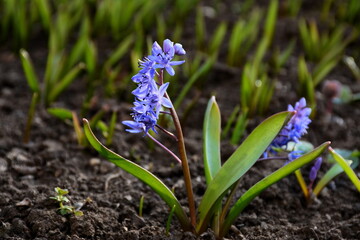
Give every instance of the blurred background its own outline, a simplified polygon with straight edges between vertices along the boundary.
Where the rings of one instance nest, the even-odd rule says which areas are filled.
[[[320,1],[300,0],[244,0],[240,1],[198,0],[155,0],[151,1],[143,0],[0,0],[0,68],[3,73],[10,71],[23,80],[23,95],[29,103],[29,114],[38,106],[44,106],[50,114],[62,119],[72,118],[71,111],[76,111],[80,117],[96,115],[100,120],[102,115],[115,105],[114,101],[132,103],[131,91],[135,86],[130,79],[138,70],[138,61],[148,54],[154,41],[161,43],[166,38],[183,45],[187,52],[185,65],[177,68],[175,77],[166,79],[171,81],[170,93],[176,106],[183,111],[183,121],[187,118],[202,98],[215,94],[218,98],[226,119],[224,137],[233,129],[242,134],[230,137],[233,143],[238,143],[250,118],[286,109],[287,103],[293,103],[303,96],[313,109],[313,118],[319,110],[325,116],[325,123],[330,121],[334,104],[349,104],[358,101],[360,76],[359,61],[360,0],[324,0]],[[11,82],[4,74],[1,79],[3,87]],[[21,69],[10,69],[6,66],[17,65],[21,60]]]

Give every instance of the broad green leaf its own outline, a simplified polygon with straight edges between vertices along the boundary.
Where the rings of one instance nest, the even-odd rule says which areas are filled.
[[[205,230],[214,210],[216,203],[221,200],[222,195],[253,166],[258,159],[263,153],[280,131],[284,125],[294,113],[292,112],[282,112],[272,116],[265,120],[256,128],[252,132],[229,158],[218,172],[210,183],[200,203],[198,210],[199,222],[197,226],[197,232],[201,233]]]
[[[221,120],[220,111],[214,96],[209,100],[205,115],[203,130],[204,165],[206,181],[208,185],[217,173],[221,167],[220,144]]]
[[[47,110],[50,115],[51,113],[51,115],[56,117],[62,120],[71,119],[72,119],[73,115],[72,117],[72,111],[69,110],[64,108],[48,108]]]
[[[187,230],[191,229],[191,225],[189,219],[181,206],[179,202],[171,190],[160,180],[150,172],[136,164],[124,158],[110,150],[100,143],[93,133],[90,128],[89,122],[84,118],[84,131],[87,138],[89,142],[94,148],[98,152],[109,161],[113,163],[125,171],[131,174],[135,177],[142,181],[155,191],[166,203],[171,209],[175,206],[174,212],[181,224],[183,229]]]
[[[313,160],[317,157],[329,146],[330,142],[325,142],[320,146],[309,153],[306,154],[287,164],[268,176],[264,178],[253,186],[241,196],[230,210],[228,215],[226,218],[222,227],[222,232],[221,236],[224,236],[227,232],[231,225],[246,206],[257,196],[264,190],[293,172]]]
[[[333,150],[330,146],[329,149],[329,150],[332,156],[338,164],[342,167],[344,171],[355,186],[360,193],[360,181],[359,179],[353,170],[344,158]]]
[[[36,74],[32,63],[29,55],[27,51],[23,49],[20,49],[20,56],[24,72],[29,86],[33,92],[35,92],[39,93],[40,89],[39,85],[39,81]]]

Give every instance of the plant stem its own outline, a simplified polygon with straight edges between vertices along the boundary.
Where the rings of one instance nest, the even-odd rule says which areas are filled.
[[[150,135],[152,134],[147,133],[146,135],[157,144],[167,152],[171,155],[180,163],[182,162],[172,151],[165,146],[152,136]]]
[[[187,158],[185,144],[181,126],[177,113],[174,107],[170,109],[170,110],[174,125],[176,130],[178,141],[178,147],[181,161],[184,178],[188,201],[190,214],[190,220],[193,227],[195,230],[196,222],[196,214],[195,205],[192,186],[191,179],[190,171]],[[163,84],[163,69],[161,69],[159,75],[159,80],[160,84]],[[165,95],[169,100],[171,103],[171,100],[168,95],[165,91]]]
[[[305,197],[307,201],[309,201],[310,195],[304,179],[303,177],[300,169],[298,169],[295,171],[295,175],[301,188],[301,190],[302,190]]]
[[[27,122],[26,125],[23,137],[23,141],[24,143],[28,143],[30,139],[30,135],[31,127],[33,120],[36,108],[36,105],[38,101],[39,94],[36,92],[34,92],[32,98],[28,114]]]
[[[175,136],[177,135],[175,135],[164,128],[157,124],[156,123],[156,127],[157,127],[166,134],[171,137],[176,141],[178,141],[177,137]]]

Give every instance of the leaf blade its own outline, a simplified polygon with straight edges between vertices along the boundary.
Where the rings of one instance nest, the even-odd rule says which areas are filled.
[[[137,178],[142,181],[155,191],[167,204],[171,208],[175,206],[175,213],[184,229],[190,229],[191,225],[189,220],[179,202],[175,196],[169,188],[164,184],[154,175],[148,171],[136,164],[124,158],[110,150],[100,143],[91,130],[89,122],[85,119],[83,119],[84,127],[84,131],[87,138],[90,143],[94,148],[98,152],[109,161],[113,163],[125,171],[131,174]]]
[[[209,100],[205,115],[203,131],[204,166],[206,181],[208,185],[212,180],[221,167],[220,148],[221,119],[220,110],[218,106],[214,96]]]
[[[342,167],[344,171],[355,186],[360,193],[360,181],[353,170],[349,165],[345,159],[339,154],[334,151],[330,146],[329,149],[330,153],[338,164]]]
[[[23,49],[20,49],[20,55],[21,61],[26,78],[28,82],[28,84],[32,91],[38,93],[40,92],[39,81],[36,74],[32,63],[29,55],[27,51]]]
[[[253,131],[230,157],[216,175],[209,185],[200,203],[198,211],[199,215],[199,222],[197,226],[197,232],[200,233],[204,231],[213,211],[213,207],[230,186],[233,184],[251,168],[277,135],[285,123],[293,114],[293,112],[281,112],[270,117],[263,122],[255,129]],[[257,144],[256,148],[252,147]],[[260,138],[262,141],[258,142]]]
[[[298,158],[292,162],[284,166],[263,179],[254,185],[247,191],[241,196],[231,209],[222,227],[222,236],[227,233],[228,230],[233,222],[245,207],[257,196],[264,190],[283,178],[290,174],[304,165],[310,162],[317,157],[329,146],[330,142],[325,142],[317,148],[310,152]]]

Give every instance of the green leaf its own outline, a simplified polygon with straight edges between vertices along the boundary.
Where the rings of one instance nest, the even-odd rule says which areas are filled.
[[[124,158],[110,150],[100,143],[91,130],[89,123],[86,119],[83,119],[84,127],[84,131],[87,138],[89,142],[94,148],[98,152],[109,161],[113,163],[125,171],[131,174],[135,177],[142,181],[155,191],[166,203],[172,209],[175,205],[175,214],[180,222],[182,226],[185,230],[191,229],[191,225],[189,219],[181,206],[179,202],[171,190],[160,180],[150,172],[136,164]]]
[[[50,2],[47,0],[36,0],[35,2],[39,11],[42,23],[45,29],[49,29],[49,28],[51,21],[51,15]]]
[[[279,2],[278,4],[278,0],[272,0],[269,5],[268,10],[267,16],[265,22],[264,36],[270,44],[273,35],[276,24],[278,8]]]
[[[55,191],[58,195],[65,195],[69,193],[70,192],[66,189],[62,189],[58,187],[57,188],[56,186]]]
[[[109,69],[110,68],[126,54],[130,49],[131,44],[133,43],[134,39],[133,35],[130,35],[122,41],[115,50],[109,58],[105,63],[104,65],[105,69]]]
[[[223,131],[222,132],[222,138],[225,138],[228,134],[230,130],[231,126],[232,126],[236,119],[237,114],[240,112],[240,108],[237,104],[234,109],[230,116],[228,118],[227,122]]]
[[[65,75],[64,78],[59,81],[51,90],[48,97],[48,104],[53,103],[51,102],[55,101],[59,94],[63,92],[72,82],[78,75],[81,71],[81,70],[85,68],[85,65],[82,63],[77,64],[72,70]]]
[[[70,69],[77,63],[83,59],[84,59],[85,52],[89,51],[88,44],[88,36],[84,35],[77,40],[77,41],[73,47],[70,52],[70,54],[66,62],[66,70]]]
[[[106,145],[110,145],[112,142],[113,137],[115,129],[117,118],[117,113],[115,110],[112,114],[109,125],[107,133],[108,135],[106,141]]]
[[[253,186],[241,196],[230,210],[228,215],[225,220],[222,229],[221,236],[224,236],[227,232],[231,225],[246,206],[257,196],[264,190],[293,172],[313,160],[317,157],[329,146],[330,142],[325,142],[320,146],[309,153],[302,156],[288,164],[282,167],[273,173],[268,176],[264,178]]]
[[[85,53],[85,61],[87,70],[91,79],[95,73],[97,61],[97,49],[95,43],[90,40],[88,40],[87,45],[87,50]]]
[[[247,111],[244,111],[239,114],[233,131],[231,137],[230,142],[235,145],[239,144],[240,141],[242,136],[243,136],[246,129],[247,123],[248,125]]]
[[[196,44],[198,49],[203,49],[204,47],[205,40],[206,36],[206,28],[203,11],[200,5],[197,7],[196,16],[195,32],[196,38]]]
[[[313,191],[314,196],[318,196],[321,192],[324,187],[337,176],[345,171],[343,169],[338,163],[336,163],[329,169],[316,185]],[[359,162],[359,161],[346,160],[351,167],[353,169],[354,169],[358,166]]]
[[[353,170],[348,163],[341,155],[337,153],[330,147],[329,146],[329,150],[332,156],[338,164],[342,167],[344,171],[355,186],[360,193],[360,181]]]
[[[20,49],[20,56],[23,68],[28,84],[32,91],[37,93],[40,91],[39,82],[29,55],[27,51],[23,49]]]
[[[244,141],[225,163],[208,186],[208,187],[201,201],[198,209],[199,217],[199,222],[197,226],[197,232],[202,233],[206,228],[207,224],[211,217],[214,210],[214,207],[226,191],[251,168],[277,135],[287,121],[295,113],[291,112],[281,112],[270,117],[263,122],[256,128],[252,132]]]
[[[215,61],[215,59],[213,58],[209,58],[191,77],[183,88],[182,90],[176,99],[174,103],[174,108],[178,108],[184,98],[191,88],[195,83],[198,80],[203,76],[207,74],[212,67]]]
[[[48,108],[47,110],[50,115],[51,113],[51,115],[56,117],[62,120],[71,119],[72,119],[72,111],[69,110],[64,108]]]
[[[227,24],[224,22],[222,22],[217,28],[211,40],[209,49],[210,55],[215,56],[217,56],[221,45],[226,34],[227,30]]]
[[[207,184],[209,184],[217,173],[221,167],[220,144],[221,120],[220,111],[214,96],[209,100],[205,115],[203,130],[203,137],[204,159],[204,163],[205,175]]]
[[[76,217],[80,217],[84,215],[84,213],[83,212],[79,210],[75,210],[74,213],[74,214]]]

